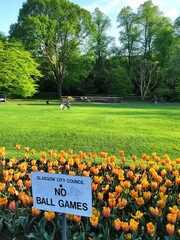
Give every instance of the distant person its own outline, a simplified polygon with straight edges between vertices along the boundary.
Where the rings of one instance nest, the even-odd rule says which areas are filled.
[[[49,101],[47,99],[46,104],[49,104]]]
[[[60,109],[63,110],[64,108],[64,104],[61,103],[60,105]]]
[[[158,103],[158,99],[156,95],[152,98],[152,102],[156,104]]]
[[[69,111],[70,109],[70,103],[68,99],[65,104],[65,105],[68,109]]]

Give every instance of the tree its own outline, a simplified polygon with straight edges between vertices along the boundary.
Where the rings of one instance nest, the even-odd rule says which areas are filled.
[[[59,97],[60,99],[62,95],[62,86],[68,74],[67,66],[74,56],[77,51],[81,51],[82,55],[88,52],[87,44],[88,38],[94,30],[94,26],[91,20],[92,20],[91,14],[87,11],[72,3],[67,0],[27,0],[27,2],[23,4],[23,6],[19,13],[18,22],[10,27],[10,37],[21,40],[27,48],[33,52],[35,56],[47,58],[51,66],[57,86]]]
[[[0,39],[0,64],[1,68],[0,75],[0,92],[10,97],[20,96],[22,97],[26,97],[31,96],[35,93],[37,92],[37,86],[38,88],[37,82],[38,78],[42,76],[41,75],[38,69],[38,65],[33,58],[32,58],[30,53],[22,48],[21,44],[17,43],[2,42]]]
[[[104,67],[105,61],[108,55],[109,55],[110,43],[112,43],[113,39],[113,38],[109,36],[108,37],[106,32],[111,26],[111,22],[109,18],[105,15],[97,8],[96,7],[93,13],[93,22],[96,26],[96,30],[93,35],[91,39],[92,43],[91,44],[91,48],[95,55],[95,64],[93,73],[94,73],[96,91],[99,93],[104,93],[105,71]]]
[[[148,0],[138,7],[137,14],[133,13],[129,7],[122,9],[118,16],[118,20],[120,24],[119,27],[121,27],[120,36],[121,43],[124,50],[128,60],[128,71],[131,75],[136,86],[141,94],[143,100],[147,94],[154,90],[157,84],[161,85],[162,78],[159,73],[163,72],[162,69],[167,67],[169,59],[171,52],[173,41],[173,35],[172,26],[169,19],[163,16],[162,12],[160,12],[157,6],[153,5],[152,1]],[[161,68],[161,71],[157,70]],[[158,74],[158,77],[154,77]]]
[[[132,83],[130,78],[125,68],[122,67],[118,65],[118,66],[110,68],[110,69],[111,70],[107,71],[105,79],[106,81],[107,93],[108,95],[117,96],[128,96],[132,91]]]
[[[139,88],[142,100],[144,100],[147,94],[156,86],[160,76],[159,75],[160,70],[157,66],[158,63],[156,62],[152,62],[148,60],[144,59],[146,60],[142,60],[138,61],[137,65],[135,66],[133,71],[135,80],[137,85]]]
[[[131,11],[133,10],[128,6],[128,7],[123,8],[118,15],[117,20],[118,24],[119,23],[118,27],[120,30],[120,34],[119,39],[121,46],[121,51],[124,56],[127,56],[127,67],[129,73],[133,63],[132,62],[133,56],[137,56],[138,38],[140,34],[140,30],[138,29],[137,22],[137,15]]]

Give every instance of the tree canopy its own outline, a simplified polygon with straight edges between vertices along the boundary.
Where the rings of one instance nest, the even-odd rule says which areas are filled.
[[[0,64],[1,68],[0,73],[0,92],[10,97],[28,97],[32,95],[37,92],[38,83],[37,85],[38,78],[42,76],[38,68],[39,65],[34,60],[29,52],[23,49],[22,45],[19,43],[12,43],[0,40]]]
[[[74,55],[77,51],[81,51],[82,55],[88,52],[87,44],[88,38],[93,31],[94,27],[91,15],[87,10],[81,8],[77,5],[65,0],[27,0],[20,11],[17,23],[11,26],[10,35],[11,37],[22,41],[27,49],[31,50],[36,56],[41,56],[47,59],[51,65],[52,69],[58,88],[59,97],[61,98],[62,92],[62,86],[66,77],[68,74],[67,67],[74,57]]]

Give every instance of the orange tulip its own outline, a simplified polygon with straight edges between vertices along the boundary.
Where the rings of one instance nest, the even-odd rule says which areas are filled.
[[[35,155],[35,149],[33,149],[30,151],[32,155]]]
[[[160,186],[159,191],[165,194],[165,193],[167,189],[164,185],[162,186]]]
[[[108,218],[110,216],[111,210],[109,207],[105,207],[104,205],[103,209],[103,213],[104,217]]]
[[[138,220],[143,217],[144,214],[141,212],[139,211],[138,210],[134,216],[131,214],[132,217],[136,220]]]
[[[117,175],[118,175],[118,169],[117,168],[113,168],[112,170],[112,174]]]
[[[154,235],[155,229],[155,228],[152,222],[150,222],[146,224],[147,232],[149,234],[152,236]]]
[[[166,225],[166,232],[170,235],[172,235],[174,233],[175,227],[173,224],[169,223]]]
[[[45,211],[44,213],[44,217],[47,221],[51,221],[55,216],[55,213],[51,211]]]
[[[27,172],[26,171],[28,163],[26,162],[22,162],[24,163],[19,164],[19,166],[18,166],[21,173]]]
[[[110,208],[114,208],[116,205],[116,199],[112,198],[109,198],[108,200],[108,204]]]
[[[150,156],[148,155],[147,156],[146,154],[145,159],[148,163],[150,160]]]
[[[180,185],[180,177],[177,177],[175,180],[176,184],[179,185]]]
[[[101,166],[103,167],[101,168],[105,170],[107,168],[107,164],[103,162]]]
[[[2,173],[4,177],[7,177],[9,175],[9,171],[7,170],[3,170]]]
[[[22,187],[23,186],[23,182],[22,179],[19,179],[16,184],[18,188]]]
[[[133,189],[130,191],[130,192],[131,197],[135,198],[133,199],[138,198],[138,192]]]
[[[145,171],[147,167],[144,163],[143,165],[142,163],[141,168],[144,172]]]
[[[123,187],[128,188],[132,187],[131,186],[131,185],[130,181],[126,180],[123,182]]]
[[[128,232],[129,230],[129,226],[128,222],[121,222],[121,227],[123,232]]]
[[[112,179],[110,175],[108,174],[106,174],[106,179],[111,182],[112,182]]]
[[[169,166],[166,166],[166,170],[169,172],[173,171],[172,170],[172,166],[171,165],[167,165]]]
[[[149,191],[147,192],[143,192],[143,195],[146,200],[150,200],[152,195],[153,194]]]
[[[15,149],[16,147],[16,150],[20,150],[21,146],[20,148],[20,145],[16,145]]]
[[[172,185],[172,181],[168,179],[167,179],[165,183],[167,187],[171,187]]]
[[[100,211],[97,211],[96,208],[93,207],[92,210],[92,215],[95,215],[96,217],[100,217]]]
[[[90,223],[93,227],[97,227],[99,221],[99,217],[94,215],[92,215],[92,217],[90,219]]]
[[[131,179],[135,176],[134,175],[133,171],[128,171],[127,173],[127,177]]]
[[[157,163],[160,162],[160,158],[157,156],[156,155],[155,160]]]
[[[167,219],[168,223],[175,224],[177,219],[177,214],[173,213],[169,213],[168,215],[167,213]]]
[[[31,170],[35,172],[36,171],[38,171],[38,167],[34,165],[31,167]]]
[[[166,165],[166,161],[164,160],[162,160],[161,163],[162,166],[165,166]]]
[[[124,176],[124,171],[120,169],[119,168],[118,175],[118,180],[123,181],[125,179]]]
[[[102,187],[102,191],[105,192],[107,192],[108,191],[110,186],[108,185],[110,184],[106,185],[105,187]]]
[[[98,192],[98,193],[97,197],[99,201],[102,201],[103,200],[104,194],[102,192]]]
[[[129,166],[131,171],[134,171],[135,169],[135,164],[131,163],[133,164],[129,164],[131,165]]]
[[[7,175],[9,176],[4,177],[4,182],[8,183],[12,181],[13,176],[11,175]]]
[[[135,187],[136,191],[141,191],[142,187],[142,185],[141,184],[137,184]]]
[[[159,216],[159,210],[156,206],[155,208],[151,207],[149,208],[152,215],[156,217],[157,216]]]
[[[25,187],[27,188],[31,188],[32,185],[31,180],[26,180],[25,183]]]
[[[33,206],[32,207],[32,215],[34,216],[38,216],[40,214],[40,210],[36,208]]]
[[[29,204],[29,196],[25,194],[23,195],[22,196],[21,200],[23,204],[24,206],[25,204],[25,206]]]
[[[114,219],[114,227],[118,232],[121,228],[121,222],[119,218],[118,217],[115,221]]]
[[[176,214],[180,213],[180,211],[178,207],[179,206],[174,205],[173,207],[169,207],[170,212],[174,214]]]
[[[18,195],[18,199],[22,201],[22,198],[25,194],[25,192],[20,192]]]
[[[148,182],[147,178],[145,178],[141,180],[142,187],[145,188],[149,187],[150,183]]]
[[[16,207],[15,201],[14,200],[10,202],[8,207],[10,211],[14,211]]]
[[[129,227],[132,232],[136,231],[138,227],[139,223],[140,222],[135,221],[134,219],[130,219],[130,222]]]
[[[151,181],[151,185],[152,189],[157,189],[158,187],[158,183],[153,181],[152,183]]]
[[[91,187],[92,189],[92,191],[96,191],[98,186],[98,184],[92,183]]]
[[[8,188],[8,192],[12,195],[14,195],[16,192],[16,188],[13,186]]]
[[[106,152],[100,152],[100,157],[102,158],[106,158],[107,154]]]
[[[141,197],[135,199],[137,204],[141,206],[142,205],[144,205],[144,199]]]
[[[134,155],[132,155],[132,160],[135,161],[136,161],[137,157]]]
[[[8,172],[10,175],[14,174],[14,169],[9,169]]]
[[[116,185],[118,186],[115,186],[115,192],[118,194],[122,192],[123,190],[123,189],[120,185]]]
[[[172,173],[172,174],[174,177],[178,177],[179,175],[179,171],[178,170],[174,170]]]
[[[97,158],[97,154],[92,154],[92,158],[95,160]]]
[[[6,206],[8,202],[8,201],[7,197],[2,197],[4,198],[0,198],[0,206]]]
[[[77,215],[73,215],[73,221],[77,223],[78,224],[79,224],[81,220],[81,216]]]
[[[4,191],[4,190],[6,186],[6,184],[1,182],[0,183],[0,191]]]
[[[117,207],[120,209],[121,209],[125,208],[127,204],[127,200],[123,198],[119,198],[118,201],[118,202],[116,206]]]
[[[157,202],[158,208],[159,206],[162,210],[165,206],[165,201],[162,199]]]
[[[121,157],[123,158],[121,159],[123,163],[127,160],[126,159],[125,157]]]
[[[92,166],[92,162],[87,162],[87,166],[90,167]]]
[[[102,177],[103,176],[94,176],[94,182],[98,184],[101,184],[103,180]]]
[[[120,150],[119,152],[120,156],[123,156],[124,154],[124,150]]]
[[[89,176],[90,174],[90,172],[85,170],[84,172],[83,170],[83,176]]]

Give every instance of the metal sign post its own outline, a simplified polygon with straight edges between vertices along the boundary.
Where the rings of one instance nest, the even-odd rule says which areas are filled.
[[[66,213],[62,213],[62,240],[66,240],[67,227],[66,220]],[[62,174],[66,174],[66,170],[64,166],[62,169]]]

